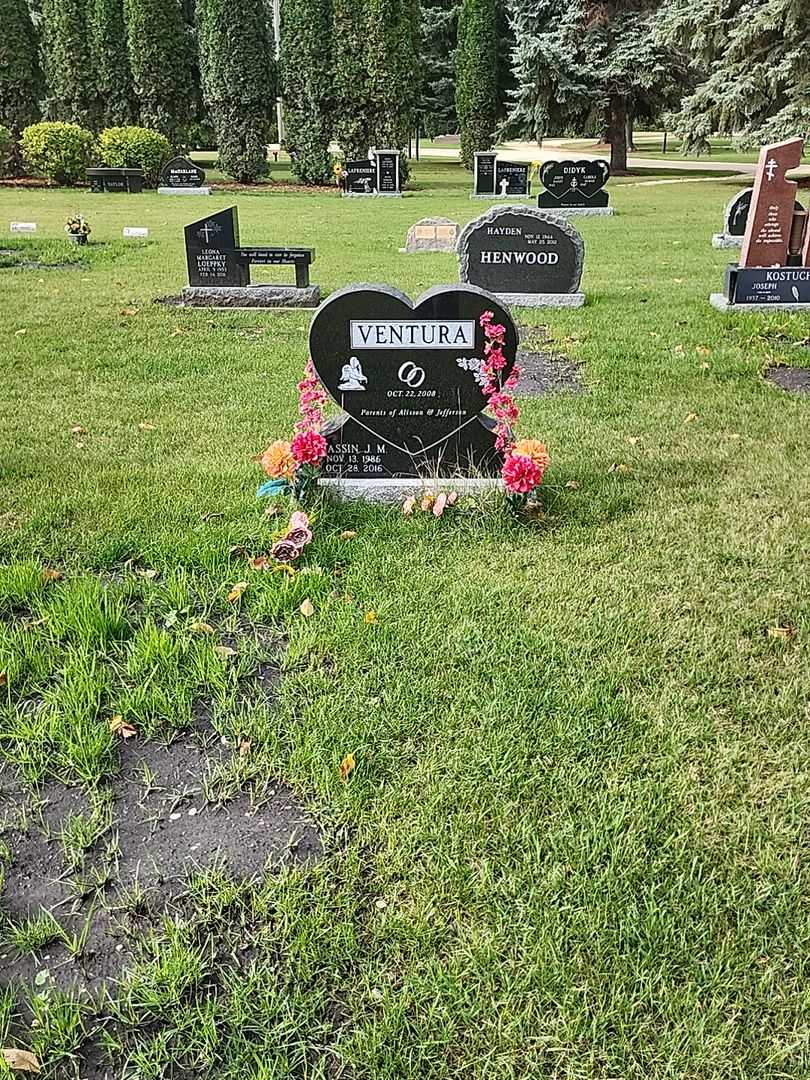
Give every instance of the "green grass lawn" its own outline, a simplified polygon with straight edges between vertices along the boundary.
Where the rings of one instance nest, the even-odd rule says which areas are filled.
[[[615,218],[584,219],[586,308],[518,314],[548,326],[554,349],[583,363],[588,393],[524,400],[520,432],[546,440],[552,456],[540,519],[521,522],[488,502],[467,504],[442,519],[361,505],[320,505],[305,572],[290,576],[250,570],[244,557],[267,551],[275,525],[253,498],[259,475],[250,457],[291,427],[306,349],[309,314],[189,311],[154,304],[185,283],[182,225],[236,200],[243,242],[314,246],[312,277],[327,292],[351,282],[388,282],[412,295],[458,276],[451,254],[398,255],[408,226],[423,216],[473,217],[469,176],[455,165],[422,162],[407,198],[381,201],[269,192],[198,198],[98,195],[68,190],[0,190],[0,248],[15,247],[8,221],[37,220],[36,257],[59,262],[64,215],[80,209],[95,230],[80,269],[0,269],[0,672],[0,757],[22,766],[28,784],[55,777],[95,792],[120,768],[110,717],[124,714],[145,738],[168,739],[189,725],[195,685],[215,697],[214,725],[230,742],[250,738],[250,775],[287,781],[322,828],[324,859],[279,873],[247,893],[222,880],[194,886],[184,912],[153,927],[124,983],[100,1004],[26,985],[0,994],[0,1045],[34,1049],[53,1080],[83,1076],[81,1055],[107,1055],[115,1078],[449,1080],[769,1080],[810,1076],[810,940],[808,872],[810,641],[810,400],[779,393],[760,378],[767,363],[807,364],[810,318],[780,314],[723,317],[709,306],[728,255],[710,248],[731,189],[724,182],[644,187],[611,184]],[[241,706],[234,687],[256,656],[242,629],[265,625],[283,642],[282,677],[274,704]],[[42,929],[6,923],[0,954],[41,947]],[[223,968],[221,953],[249,946],[250,964]],[[149,226],[148,242],[121,240],[123,225]],[[351,752],[358,765],[346,783],[337,766]],[[220,641],[237,642],[235,658],[213,651]],[[234,583],[247,581],[240,600],[225,599]]]

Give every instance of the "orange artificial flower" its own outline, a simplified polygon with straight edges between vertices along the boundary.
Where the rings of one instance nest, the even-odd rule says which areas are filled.
[[[550,457],[547,451],[545,444],[538,440],[534,439],[524,439],[517,441],[512,451],[513,454],[528,457],[543,470],[550,464]]]
[[[294,474],[295,462],[291,452],[291,447],[289,442],[282,440],[276,440],[264,451],[259,460],[262,467],[267,475],[274,479],[284,479],[291,480]]]

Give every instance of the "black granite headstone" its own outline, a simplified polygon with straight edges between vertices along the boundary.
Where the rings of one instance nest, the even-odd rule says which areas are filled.
[[[462,232],[457,248],[459,259],[461,280],[500,295],[516,296],[522,294],[578,294],[584,255],[584,247],[581,236],[565,219],[532,208],[518,207],[496,207],[469,223]]]
[[[538,209],[597,207],[603,208],[608,206],[608,194],[602,189],[609,178],[610,170],[606,160],[580,160],[550,161],[541,166],[540,179],[546,189],[538,195]]]
[[[200,187],[204,184],[206,176],[204,169],[185,157],[179,156],[172,159],[163,166],[160,180],[161,186],[180,188]]]
[[[377,168],[376,163],[368,159],[346,161],[344,168],[345,177],[344,181],[345,189],[348,193],[367,194],[373,194],[377,188]]]
[[[495,171],[496,153],[479,153],[475,155],[474,195],[496,195],[495,180]]]
[[[502,196],[524,196],[530,194],[529,179],[529,165],[525,163],[518,163],[496,160],[495,167],[495,180],[496,194]]]
[[[395,194],[400,193],[399,154],[394,151],[374,151],[377,163],[377,188],[380,193]]]
[[[729,264],[726,271],[725,296],[729,303],[737,305],[746,305],[766,307],[771,304],[810,304],[810,267],[796,267],[750,268]]]
[[[498,474],[503,458],[495,447],[494,421],[481,414],[488,403],[483,391],[484,335],[478,319],[487,310],[506,327],[504,351],[508,363],[501,376],[505,380],[514,365],[518,335],[509,314],[494,298],[471,286],[438,286],[412,302],[405,294],[385,286],[363,284],[340,289],[320,306],[310,329],[310,353],[320,380],[344,413],[325,428],[329,448],[323,474],[328,478],[375,480],[475,473]]]
[[[185,237],[189,284],[193,287],[215,287],[220,286],[237,287],[249,285],[249,264],[241,259],[239,249],[238,217],[236,207],[231,207],[185,226]]]
[[[87,175],[90,182],[90,189],[92,193],[141,193],[143,187],[144,173],[141,168],[126,168],[95,167],[87,169]]]
[[[725,231],[727,235],[743,237],[745,233],[753,192],[753,188],[748,188],[737,195],[728,206],[726,210],[726,227]]]

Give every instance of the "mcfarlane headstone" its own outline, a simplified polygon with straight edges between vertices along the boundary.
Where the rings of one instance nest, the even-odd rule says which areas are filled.
[[[602,189],[610,177],[609,163],[603,159],[586,160],[547,161],[540,169],[540,179],[545,188],[538,196],[537,208],[551,210],[566,215],[611,215],[614,211],[609,205],[608,193]]]
[[[413,301],[400,291],[381,285],[361,284],[338,290],[320,306],[310,329],[310,352],[319,379],[343,412],[323,429],[329,445],[321,483],[337,486],[342,492],[379,500],[397,498],[440,477],[452,478],[452,486],[491,485],[503,465],[502,453],[495,446],[495,421],[482,413],[488,402],[483,392],[484,336],[479,320],[484,311],[493,311],[495,321],[506,326],[504,353],[508,362],[500,377],[505,381],[514,366],[518,335],[508,312],[490,295],[470,285],[437,286]]]
[[[316,307],[320,297],[319,286],[309,284],[309,267],[314,257],[313,249],[263,246],[240,246],[237,208],[231,207],[192,223],[185,228],[185,237],[189,284],[182,292],[183,303],[192,306],[234,307]],[[250,284],[250,265],[293,265],[296,275],[296,285]]]
[[[795,198],[799,186],[786,178],[787,171],[800,165],[804,140],[797,138],[762,148],[751,199],[739,263],[727,265],[723,293],[711,294],[710,303],[721,311],[757,308],[775,310],[807,310],[810,300],[810,233],[807,227],[808,214]]]
[[[579,291],[584,259],[584,244],[579,232],[564,218],[528,207],[516,206],[500,206],[492,209],[467,224],[460,236],[457,248],[460,278],[495,294],[502,303],[528,307],[577,307],[585,304],[585,295]]]
[[[160,183],[157,194],[175,194],[210,195],[210,188],[205,185],[206,174],[202,168],[186,157],[178,156],[166,163],[161,170]]]
[[[495,170],[496,154],[491,152],[476,152],[474,156],[474,197],[492,197],[497,194],[495,186]]]
[[[407,233],[405,247],[400,250],[404,253],[415,253],[425,251],[434,251],[455,252],[459,231],[459,225],[448,218],[423,218],[411,226]]]

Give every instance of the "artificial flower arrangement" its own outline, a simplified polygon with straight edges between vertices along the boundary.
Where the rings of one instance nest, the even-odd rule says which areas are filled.
[[[300,510],[291,514],[285,534],[280,538],[276,540],[271,549],[270,554],[277,562],[289,564],[296,561],[301,555],[304,549],[312,540],[313,536],[308,515]]]
[[[481,368],[482,390],[496,422],[496,448],[503,453],[502,480],[510,504],[516,508],[534,500],[550,460],[545,444],[535,439],[515,440],[513,429],[519,418],[519,410],[513,396],[521,370],[515,365],[505,381],[501,375],[507,364],[503,349],[507,328],[495,322],[492,311],[485,311],[478,320],[485,336],[484,361]],[[299,419],[295,425],[292,440],[275,440],[257,459],[268,478],[257,490],[257,497],[288,495],[302,501],[320,474],[328,449],[327,441],[321,432],[328,398],[309,357],[303,378],[297,385],[299,397]],[[456,501],[456,493],[438,501],[440,509],[430,500],[429,508],[438,516]],[[405,512],[410,513],[418,506],[415,500],[406,500]],[[289,536],[277,542],[276,549]]]
[[[76,238],[78,243],[86,243],[88,237],[92,230],[89,224],[83,216],[78,214],[66,217],[65,231],[71,239]]]

